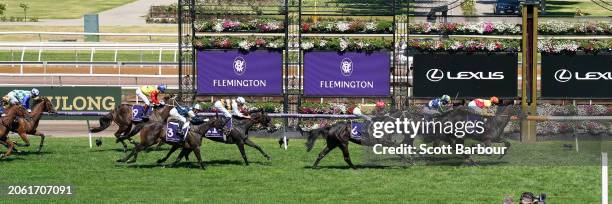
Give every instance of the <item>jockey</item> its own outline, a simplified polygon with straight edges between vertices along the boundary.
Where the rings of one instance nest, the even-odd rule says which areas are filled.
[[[30,91],[24,90],[14,90],[10,92],[7,95],[8,97],[8,101],[10,105],[14,105],[18,103],[20,103],[26,108],[28,112],[31,112],[30,105],[30,99],[38,97],[40,93],[38,89],[34,88]]]
[[[427,106],[430,110],[435,110],[440,112],[444,112],[445,108],[446,107],[450,105],[451,105],[451,101],[450,96],[446,95],[443,95],[442,97],[434,99],[430,101],[429,102]]]
[[[195,117],[195,113],[190,108],[177,105],[169,111],[170,116],[168,120],[176,120],[180,122],[180,127],[178,131],[179,134],[185,136],[183,130],[184,129],[188,127],[189,127],[189,123],[187,119]]]
[[[234,100],[226,99],[222,99],[218,100],[213,104],[214,108],[221,112],[227,118],[226,122],[227,122],[233,118],[231,117],[236,117],[240,119],[245,119],[250,118],[250,116],[244,115],[240,110],[245,108],[246,101],[243,97],[239,97]],[[231,129],[229,129],[226,125],[223,129],[223,131],[224,135],[228,135],[230,133]]]
[[[475,112],[480,114],[483,115],[490,115],[489,112],[489,110],[493,104],[494,105],[499,104],[499,99],[496,97],[494,96],[490,98],[490,100],[479,99],[479,98],[473,100],[468,103],[468,107]]]
[[[243,119],[246,118],[250,118],[250,116],[247,116],[243,114],[240,110],[245,108],[246,101],[243,97],[239,97],[234,100],[227,99],[223,99],[217,100],[214,104],[215,109],[216,109],[222,113],[223,113],[226,118],[232,118],[232,116]]]
[[[165,84],[161,84],[157,86],[142,86],[137,89],[136,90],[136,94],[145,104],[145,108],[144,106],[145,115],[148,111],[148,109],[151,105],[152,102],[154,106],[156,106],[160,104],[158,97],[159,92],[160,93],[164,93],[166,91],[167,87]],[[150,96],[150,101],[149,99]]]
[[[385,114],[385,110],[384,112],[386,105],[384,101],[379,101],[375,103],[375,109],[373,113],[375,114],[373,115],[380,116],[384,116]]]
[[[350,112],[356,116],[362,118],[366,120],[371,120],[371,117],[368,116],[362,113],[361,109],[359,105],[356,105]]]

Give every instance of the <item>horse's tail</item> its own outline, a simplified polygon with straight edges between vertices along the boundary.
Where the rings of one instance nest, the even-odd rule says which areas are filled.
[[[113,116],[114,110],[103,116],[99,119],[99,127],[95,127],[90,129],[90,132],[95,133],[100,132],[106,129],[110,126],[113,119]]]

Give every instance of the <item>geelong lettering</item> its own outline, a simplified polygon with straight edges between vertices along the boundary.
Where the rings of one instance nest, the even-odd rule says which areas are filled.
[[[216,87],[266,87],[267,85],[267,80],[213,80],[213,86]]]
[[[344,88],[363,89],[373,89],[374,87],[374,82],[372,81],[320,81],[320,88],[332,88],[330,89],[337,88]]]

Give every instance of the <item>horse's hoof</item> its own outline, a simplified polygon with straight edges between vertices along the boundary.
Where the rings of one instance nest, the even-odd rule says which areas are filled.
[[[123,159],[120,159],[116,160],[116,162],[125,162],[125,160]]]
[[[165,160],[160,159],[155,162],[158,164],[160,164],[165,162]]]
[[[126,162],[127,163],[132,163],[137,162],[135,161],[137,160],[133,159]]]
[[[269,161],[271,161],[271,157],[268,156],[267,159]]]

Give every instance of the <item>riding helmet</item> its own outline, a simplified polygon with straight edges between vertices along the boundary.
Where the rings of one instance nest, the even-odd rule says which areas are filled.
[[[164,84],[160,84],[158,87],[158,90],[163,93],[164,92],[166,91],[167,87],[168,86]]]

